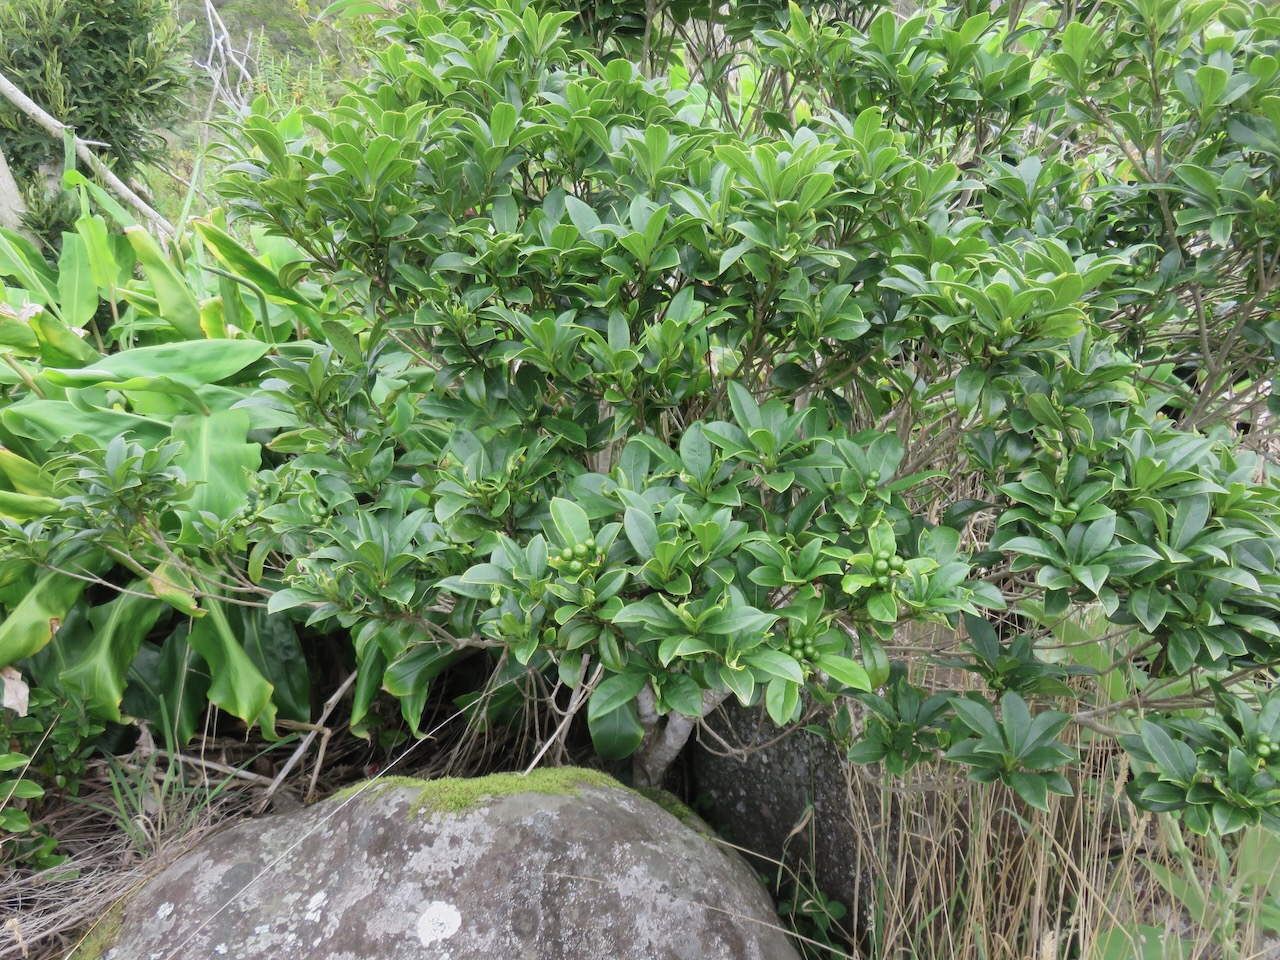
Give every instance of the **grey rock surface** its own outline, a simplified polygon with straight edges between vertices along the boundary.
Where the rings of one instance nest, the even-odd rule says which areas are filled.
[[[549,771],[524,779],[507,774],[475,781],[395,782],[320,803],[297,813],[241,823],[213,836],[162,872],[129,901],[106,960],[410,960],[799,960],[787,937],[775,928],[774,908],[745,863],[654,802],[589,771]]]
[[[852,797],[876,807],[876,799],[854,780],[850,765],[832,742],[799,730],[780,740],[782,732],[759,711],[728,704],[708,721],[726,743],[753,751],[743,760],[704,748],[695,749],[690,760],[695,793],[710,819],[731,842],[762,856],[754,865],[772,875],[778,868],[768,862],[784,860],[794,869],[805,863],[824,894],[850,908],[865,895],[866,877],[860,877],[860,840],[850,814]]]

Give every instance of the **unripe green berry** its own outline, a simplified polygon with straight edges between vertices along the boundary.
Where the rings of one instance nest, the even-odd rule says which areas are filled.
[[[581,561],[577,560],[573,560],[569,565],[570,572],[574,574],[578,574],[583,573],[584,567]]]

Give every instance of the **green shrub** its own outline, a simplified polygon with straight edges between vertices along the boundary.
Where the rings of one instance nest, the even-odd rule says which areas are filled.
[[[856,23],[763,4],[667,9],[641,32],[582,30],[579,11],[494,0],[464,5],[427,2],[380,24],[384,44],[366,84],[327,111],[275,111],[264,101],[226,131],[229,159],[220,189],[237,221],[255,229],[260,258],[211,221],[169,260],[127,231],[147,280],[111,280],[126,308],[107,337],[254,349],[252,358],[178,379],[173,364],[129,348],[105,358],[29,319],[1,423],[33,465],[74,446],[55,487],[13,504],[5,551],[30,574],[10,607],[19,624],[83,600],[56,572],[78,562],[165,615],[160,632],[115,641],[63,628],[52,643],[0,626],[0,661],[44,650],[98,668],[74,673],[108,713],[141,688],[130,672],[144,658],[181,677],[188,649],[203,658],[209,700],[264,728],[297,694],[286,686],[301,631],[344,631],[359,671],[350,721],[359,731],[379,690],[393,695],[416,731],[435,680],[463,658],[489,657],[512,700],[530,675],[567,685],[602,757],[634,756],[636,780],[656,783],[704,713],[730,696],[793,724],[807,701],[865,708],[866,723],[835,714],[852,759],[902,774],[918,765],[952,761],[1043,810],[1083,775],[1058,734],[1070,723],[1131,752],[1134,801],[1223,834],[1276,818],[1280,793],[1266,763],[1280,711],[1268,688],[1280,638],[1280,491],[1272,465],[1237,441],[1267,449],[1276,345],[1278,27],[1259,7],[1215,0],[1140,0],[1063,22],[1054,8],[861,12]],[[975,678],[951,691],[923,690],[920,668],[938,660]],[[49,282],[10,252],[7,273],[65,313]],[[957,640],[925,649],[908,638],[919,624],[943,625]],[[229,618],[247,600],[254,628],[242,646]]]
[[[0,6],[0,71],[43,110],[73,129],[78,138],[98,144],[104,158],[126,177],[142,163],[155,160],[164,148],[163,129],[184,114],[183,92],[191,72],[182,32],[171,16],[168,0],[11,0]],[[0,99],[0,146],[26,199],[28,225],[48,246],[56,248],[58,236],[75,220],[59,183],[65,147],[6,99]]]
[[[181,34],[170,14],[167,0],[13,0],[0,8],[0,70],[40,106],[74,129],[82,139],[105,142],[123,172],[155,155],[161,141],[159,129],[182,114],[181,92],[188,76]],[[61,164],[64,148],[7,102],[0,102],[0,146],[17,176],[31,177],[43,163]]]

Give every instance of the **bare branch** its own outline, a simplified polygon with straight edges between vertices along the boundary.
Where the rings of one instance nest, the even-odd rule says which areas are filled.
[[[167,235],[171,237],[176,235],[176,230],[170,222],[148,204],[110,169],[105,162],[90,149],[89,142],[75,136],[74,146],[77,157],[99,177],[111,191],[131,206]],[[55,139],[62,140],[68,132],[74,133],[71,128],[60,122],[28,97],[2,73],[0,73],[0,93],[37,125]]]

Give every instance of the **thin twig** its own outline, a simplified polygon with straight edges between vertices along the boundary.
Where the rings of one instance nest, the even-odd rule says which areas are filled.
[[[327,729],[324,725],[332,712],[358,677],[358,671],[352,671],[335,692],[324,704],[319,718],[313,728],[301,742],[270,784],[264,796],[256,806],[255,812],[260,813],[264,810],[287,776],[306,753],[318,733]]]

